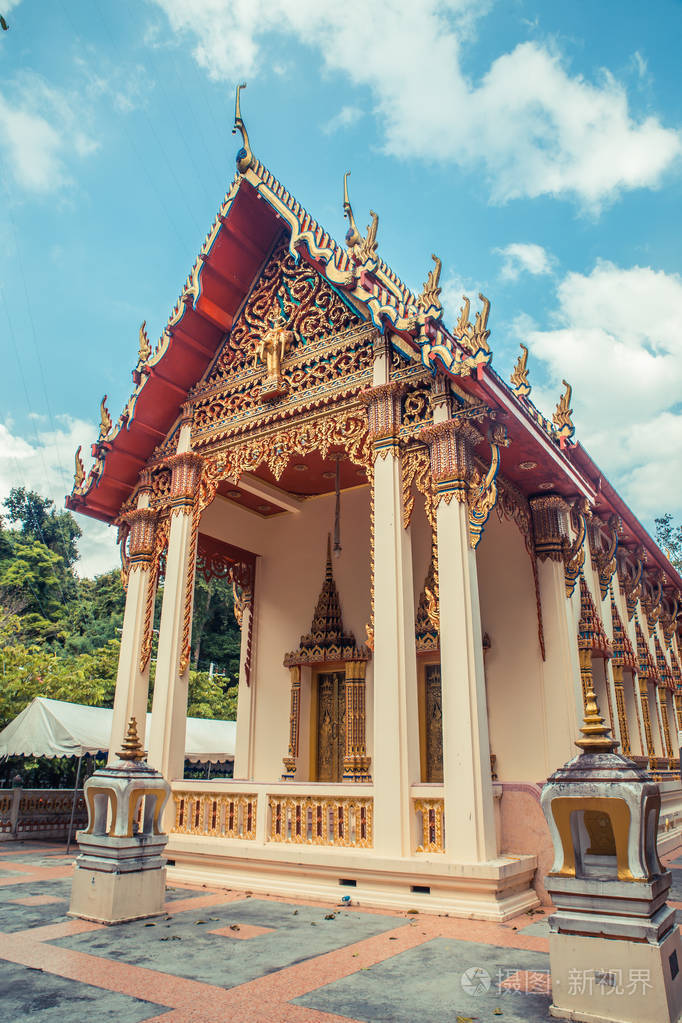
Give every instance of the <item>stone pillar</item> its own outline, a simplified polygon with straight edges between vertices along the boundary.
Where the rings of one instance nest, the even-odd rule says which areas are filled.
[[[412,853],[412,816],[410,802],[410,785],[419,780],[419,746],[414,604],[410,531],[403,529],[399,454],[397,432],[400,419],[400,387],[391,383],[380,383],[364,394],[368,408],[369,432],[374,451],[372,508],[374,661],[373,666],[374,702],[374,744],[372,766],[375,790],[374,809],[374,849],[380,855],[398,857]],[[375,362],[375,380],[388,371],[388,359],[383,347]]]
[[[181,427],[177,454],[167,459],[172,471],[171,496],[171,519],[158,647],[149,747],[149,763],[169,781],[183,778],[185,745],[188,683],[194,584],[199,518],[198,491],[202,461],[201,456],[189,450],[191,421],[185,421]]]
[[[553,493],[529,499],[533,520],[535,548],[538,560],[538,579],[544,626],[546,655],[543,665],[545,724],[548,774],[571,755],[574,736],[582,719],[583,699],[580,683],[580,670],[576,640],[576,619],[571,602],[566,593],[563,553],[563,542],[567,507],[562,497]]]
[[[136,718],[141,745],[145,743],[145,729],[149,683],[149,671],[157,574],[154,562],[154,547],[156,512],[149,508],[150,487],[146,479],[138,492],[137,509],[125,516],[130,526],[129,548],[130,564],[115,693],[108,763],[118,763],[117,751],[121,749],[130,717]]]
[[[492,786],[476,556],[469,539],[467,494],[473,468],[473,447],[481,437],[470,422],[448,419],[424,430],[421,435],[430,447],[432,473],[436,488],[437,553],[439,570],[440,645],[442,680],[443,771],[445,829],[445,856],[448,860],[470,863],[483,862],[497,857],[497,847]]]

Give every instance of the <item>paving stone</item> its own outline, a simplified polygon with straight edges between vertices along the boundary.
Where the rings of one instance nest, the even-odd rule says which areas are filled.
[[[333,920],[325,920],[329,907],[298,906],[254,899],[244,899],[226,905],[181,913],[169,920],[158,918],[151,927],[143,921],[111,926],[100,931],[58,939],[54,944],[226,988],[230,988],[400,926],[408,926],[404,918],[360,912],[337,913]],[[234,923],[268,929],[268,933],[253,937],[247,941],[226,941],[223,935],[210,933]]]
[[[0,1010],[0,1018],[8,1023],[81,1023],[89,1019],[102,1023],[140,1023],[166,1011],[165,1006],[96,987],[79,981],[69,980],[34,969],[0,960],[0,986],[2,990]]]
[[[520,971],[548,972],[550,959],[547,954],[438,938],[292,1000],[297,1005],[370,1023],[415,1023],[418,1019],[434,1023],[454,1023],[458,1016],[483,1021],[498,1019],[493,1010],[502,1009],[501,1023],[546,1023],[551,997],[545,993],[501,989],[499,985]]]

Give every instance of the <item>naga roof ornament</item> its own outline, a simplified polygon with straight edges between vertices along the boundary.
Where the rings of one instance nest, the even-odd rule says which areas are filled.
[[[562,380],[565,390],[558,403],[552,419],[557,431],[561,448],[565,448],[566,444],[574,435],[575,431],[575,427],[572,419],[573,411],[570,407],[572,392],[572,387],[566,380]]]
[[[105,393],[100,405],[100,425],[98,442],[104,441],[110,432],[113,424],[110,414],[106,406],[107,395]]]
[[[240,133],[242,137],[242,146],[236,156],[236,163],[239,173],[244,174],[254,164],[254,159],[250,144],[247,130],[241,115],[240,102],[240,94],[241,90],[246,88],[246,83],[241,83],[236,86],[234,127],[233,125],[232,134]]]
[[[421,311],[425,314],[431,315],[436,319],[442,318],[443,307],[439,297],[442,289],[439,285],[442,263],[438,255],[432,254],[432,259],[436,266],[428,273],[427,277],[418,300],[418,304]]]
[[[138,365],[146,364],[152,353],[152,348],[146,329],[146,320],[143,321],[139,329]]]
[[[85,473],[84,464],[81,457],[82,445],[79,445],[75,453],[75,457],[74,462],[75,466],[74,477],[74,488],[77,489],[81,486],[85,478]]]
[[[361,269],[371,271],[376,270],[378,265],[378,259],[376,255],[378,244],[376,238],[378,227],[378,215],[370,208],[370,214],[372,222],[366,229],[365,238],[361,235],[357,227],[349,197],[347,180],[351,171],[344,173],[344,201],[343,205],[344,215],[349,220],[349,227],[345,239],[352,261]]]
[[[528,372],[527,365],[529,352],[527,346],[520,342],[522,353],[518,358],[514,370],[511,375],[510,380],[517,397],[528,398],[532,389],[528,379]]]

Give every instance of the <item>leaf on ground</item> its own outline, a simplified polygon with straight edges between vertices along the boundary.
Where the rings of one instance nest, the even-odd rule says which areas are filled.
[[[239,931],[240,929],[240,925],[235,923],[230,925],[230,929],[234,931]]]

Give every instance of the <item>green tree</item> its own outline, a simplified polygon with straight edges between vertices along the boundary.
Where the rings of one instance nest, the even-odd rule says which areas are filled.
[[[23,487],[14,487],[3,503],[8,520],[19,527],[23,536],[39,541],[62,557],[67,568],[72,569],[79,557],[77,542],[82,537],[82,530],[71,513],[67,511],[57,511],[52,500],[41,496],[34,491],[28,491]]]
[[[672,513],[665,513],[664,515],[655,519],[655,530],[657,543],[665,553],[669,560],[678,571],[682,571],[682,525],[673,523]]]
[[[58,637],[61,631],[61,621],[67,601],[64,585],[64,564],[61,557],[42,543],[30,537],[22,538],[20,534],[7,532],[5,536],[11,536],[10,552],[0,563],[0,593],[5,604],[17,608],[21,605],[21,635],[28,640],[52,640]]]

